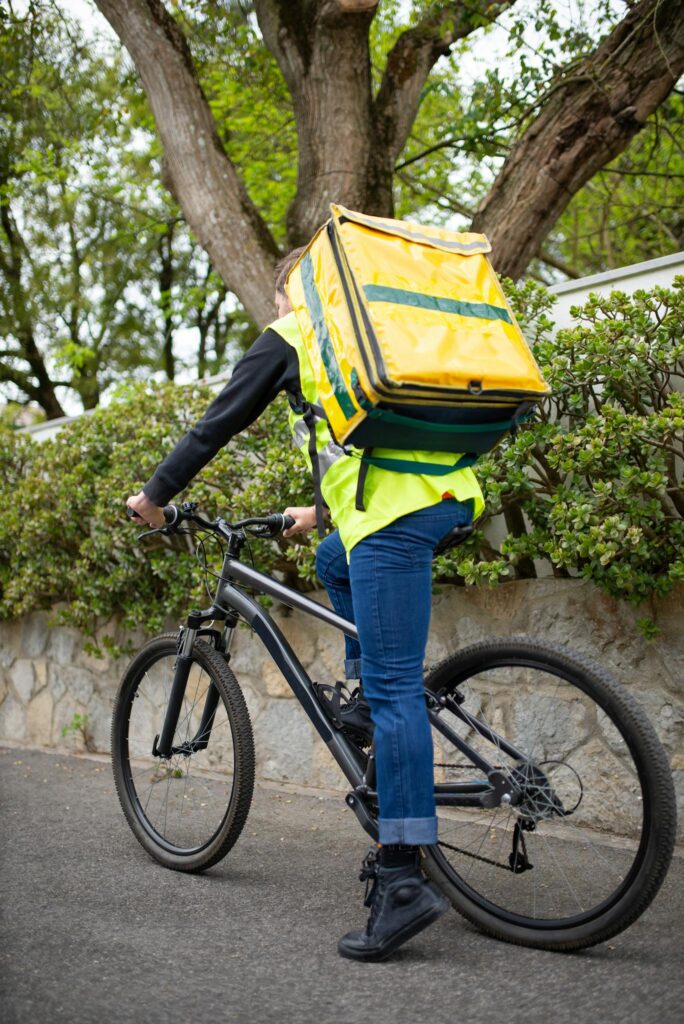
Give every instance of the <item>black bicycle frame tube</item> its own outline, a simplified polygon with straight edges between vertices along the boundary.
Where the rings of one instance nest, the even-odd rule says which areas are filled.
[[[291,608],[303,611],[312,616],[341,631],[353,639],[358,639],[358,633],[355,625],[325,606],[301,593],[294,590],[234,558],[227,556],[224,562],[222,574],[223,579],[237,582],[244,586],[273,598]],[[216,603],[220,603],[220,597],[223,592],[223,587],[219,585]]]
[[[277,625],[259,604],[234,584],[238,583],[269,596],[291,608],[303,611],[355,639],[358,635],[355,625],[325,606],[258,571],[230,555],[226,555],[219,583],[212,607],[200,613],[193,613],[190,618],[194,627],[209,619],[224,619],[232,608],[247,622],[259,637],[293,691],[309,718],[359,797],[375,799],[376,795],[364,777],[365,759],[359,750],[340,731],[333,728],[314,693],[311,679]],[[472,782],[439,784],[435,786],[436,804],[452,806],[481,806],[479,797],[492,791],[487,780]],[[450,740],[486,775],[496,769],[444,723],[434,711],[428,711],[433,726]],[[500,745],[500,738],[487,730],[487,738]]]
[[[492,793],[492,787],[486,782],[480,782],[445,784],[434,784],[435,806],[468,807],[475,807],[482,809],[481,796]],[[363,794],[368,800],[377,801],[377,793],[370,789]]]
[[[296,592],[228,555],[224,560],[222,580],[217,589],[213,610],[235,610],[251,627],[259,637],[290,686],[321,738],[325,742],[350,784],[355,788],[363,783],[364,759],[360,752],[340,731],[333,728],[314,693],[311,679],[281,631],[262,607],[234,585],[234,581],[255,589],[289,606],[306,612],[352,637],[357,638],[356,626],[319,603]]]
[[[460,750],[470,758],[472,762],[486,774],[488,774],[495,769],[489,762],[478,754],[473,748],[445,723],[441,721],[440,717],[433,710],[428,710],[428,714],[433,727],[449,740]]]
[[[446,705],[452,713],[471,728],[512,758],[516,760],[525,760],[525,755],[506,740],[470,714],[453,700],[448,700]],[[450,732],[448,738],[456,742],[456,735]],[[471,755],[472,749],[465,743],[465,750]]]

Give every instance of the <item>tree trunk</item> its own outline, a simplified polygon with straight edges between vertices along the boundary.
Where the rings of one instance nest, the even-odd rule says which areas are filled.
[[[263,325],[274,317],[273,292],[273,268],[278,256],[278,249],[222,146],[211,111],[199,85],[185,37],[159,0],[96,0],[98,7],[110,23],[133,58],[142,80],[164,149],[165,171],[190,226],[229,288],[239,296],[244,306],[258,324]]]
[[[43,409],[48,419],[65,416],[64,411],[57,397],[43,358],[36,343],[30,309],[31,304],[22,284],[22,241],[8,202],[2,202],[0,206],[0,227],[6,239],[9,252],[4,258],[0,250],[0,265],[8,284],[8,293],[11,304],[11,310],[15,323],[13,334],[20,347],[16,352],[3,353],[5,359],[15,357],[29,364],[29,372],[12,369],[8,363],[0,365],[0,380],[12,384]]]
[[[98,374],[99,366],[94,366],[87,375],[75,376],[70,386],[78,392],[84,410],[96,409],[100,402],[101,394],[98,379]]]
[[[481,26],[483,16],[493,20],[515,0],[494,4],[487,0],[449,2],[438,6],[414,26],[401,34],[390,52],[378,95],[373,100],[368,35],[377,4],[367,0],[318,0],[254,0],[265,43],[276,58],[292,96],[298,132],[298,177],[296,197],[288,212],[288,239],[292,247],[306,243],[329,215],[329,202],[335,202],[379,216],[393,216],[392,182],[396,160],[403,149],[416,116],[425,83],[438,57],[448,54],[450,46]]]
[[[472,230],[486,233],[492,244],[494,265],[500,274],[517,279],[525,270],[543,240],[579,189],[601,168],[622,151],[672,89],[684,69],[684,19],[681,0],[644,0],[630,9],[623,20],[588,59],[553,83],[537,117],[526,127],[473,220]]]
[[[288,241],[292,247],[305,244],[328,217],[330,202],[339,202],[354,208],[366,208],[368,170],[373,140],[371,126],[371,75],[368,35],[376,4],[362,5],[360,11],[348,11],[334,0],[313,4],[305,0],[255,0],[255,7],[266,44],[276,58],[292,96],[298,135],[298,174],[296,195],[287,215]]]

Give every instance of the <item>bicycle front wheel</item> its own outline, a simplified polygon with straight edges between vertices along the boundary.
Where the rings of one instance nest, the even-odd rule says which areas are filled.
[[[458,742],[459,738],[515,785],[514,799],[491,808],[438,806],[439,842],[426,850],[425,869],[463,915],[486,932],[504,940],[545,949],[573,950],[604,941],[630,925],[647,908],[665,877],[675,840],[675,799],[667,758],[653,729],[637,702],[607,673],[589,660],[558,647],[513,638],[473,645],[441,663],[428,676],[425,687],[436,696],[437,712],[434,729],[436,789],[444,794],[456,783],[471,783],[473,790],[487,780]]]
[[[254,786],[254,743],[249,715],[241,689],[223,657],[202,640],[194,643],[193,660],[172,744],[174,752],[169,759],[156,755],[156,740],[161,732],[174,674],[178,634],[166,634],[148,642],[134,658],[123,677],[115,703],[112,724],[112,750],[114,778],[121,805],[131,829],[145,850],[162,865],[178,871],[199,872],[213,865],[225,856],[240,835],[249,810]]]

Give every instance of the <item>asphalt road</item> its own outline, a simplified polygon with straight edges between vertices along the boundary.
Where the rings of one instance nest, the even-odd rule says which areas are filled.
[[[171,1024],[194,1020],[240,1024],[359,1024],[539,1022],[558,1024],[667,1024],[684,1020],[682,936],[684,859],[677,858],[656,901],[636,924],[608,944],[575,955],[553,954],[502,944],[480,934],[452,911],[383,964],[356,964],[337,957],[337,936],[366,922],[357,870],[369,844],[342,800],[290,793],[282,789],[258,789],[244,833],[225,861],[200,877],[168,872],[151,861],[133,838],[120,811],[107,761],[0,747],[2,825],[2,924],[0,934],[1,1018],[4,1024],[64,1021],[92,1024]]]

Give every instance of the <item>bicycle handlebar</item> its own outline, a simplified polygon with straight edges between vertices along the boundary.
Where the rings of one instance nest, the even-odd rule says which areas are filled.
[[[228,523],[221,519],[209,521],[198,515],[195,503],[186,503],[181,507],[171,504],[162,509],[165,521],[165,526],[153,529],[148,533],[159,532],[170,534],[175,532],[183,521],[194,521],[199,525],[214,532],[225,532],[225,527],[230,531],[247,530],[255,536],[272,538],[295,525],[295,519],[291,516],[277,513],[262,517],[251,517],[235,523]],[[126,514],[128,518],[133,519],[140,518],[133,508],[127,507]]]
[[[291,516],[280,513],[276,513],[263,517],[252,517],[230,525],[235,529],[247,529],[256,536],[263,536],[274,537],[295,524],[295,519]]]

